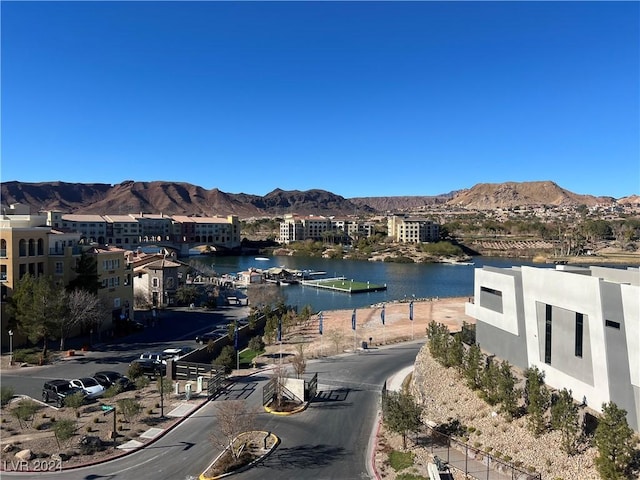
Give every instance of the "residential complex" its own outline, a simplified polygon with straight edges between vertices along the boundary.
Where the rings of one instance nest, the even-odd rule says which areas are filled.
[[[332,237],[339,239],[345,243],[349,243],[360,238],[373,236],[376,232],[375,228],[376,222],[319,216],[301,216],[288,214],[280,224],[280,231],[279,242],[285,244],[309,239],[318,241],[328,239]],[[406,243],[431,242],[439,240],[439,225],[431,220],[401,215],[394,215],[387,218],[388,231],[387,235],[397,242]]]
[[[545,373],[545,381],[551,388],[571,390],[574,399],[601,413],[602,403],[613,402],[626,410],[629,424],[636,431],[640,430],[640,272],[639,268],[577,267],[560,265],[555,268],[518,267],[510,268],[485,267],[475,270],[474,303],[466,303],[466,314],[476,319],[476,341],[486,353],[495,355],[522,369],[534,366]]]
[[[388,216],[388,236],[393,238],[395,242],[406,243],[433,242],[438,240],[440,235],[439,224],[425,218],[416,217],[401,215]]]

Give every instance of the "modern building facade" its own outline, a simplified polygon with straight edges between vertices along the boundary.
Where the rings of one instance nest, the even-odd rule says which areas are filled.
[[[545,373],[545,381],[551,388],[571,390],[573,398],[600,412],[603,403],[613,402],[626,410],[629,424],[636,431],[640,430],[640,268],[625,268],[557,266],[553,268],[522,267],[507,269],[486,266],[475,270],[474,303],[466,303],[466,314],[476,319],[476,341],[484,351],[505,360],[522,369],[534,366]]]

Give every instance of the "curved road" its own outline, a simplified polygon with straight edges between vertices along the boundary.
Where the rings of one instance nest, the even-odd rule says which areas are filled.
[[[371,478],[370,467],[371,451],[369,446],[375,423],[383,383],[395,373],[413,363],[423,340],[309,362],[305,377],[318,372],[318,394],[305,411],[291,416],[278,416],[265,413],[258,415],[258,427],[276,434],[282,440],[276,450],[259,466],[233,476],[238,479],[252,479],[275,478],[279,480],[305,478],[351,480]],[[239,380],[225,395],[207,404],[160,439],[135,453],[106,463],[53,474],[41,475],[37,478],[64,478],[70,480],[126,479],[147,480],[170,479],[196,479],[220,451],[208,440],[215,427],[215,404],[226,399],[245,398],[251,406],[261,407],[262,387],[270,377],[268,372]],[[3,472],[3,477],[24,477],[28,475]]]

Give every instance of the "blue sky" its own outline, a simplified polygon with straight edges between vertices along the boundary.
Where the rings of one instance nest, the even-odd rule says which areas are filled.
[[[575,193],[620,197],[640,193],[640,3],[634,2],[1,2],[2,96],[2,180],[119,183],[125,180],[186,182],[227,192],[264,195],[275,189],[294,190],[324,189],[347,198],[366,196],[434,195],[485,183],[550,180]]]

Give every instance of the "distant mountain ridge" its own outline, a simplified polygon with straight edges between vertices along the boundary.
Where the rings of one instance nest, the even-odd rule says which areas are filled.
[[[29,205],[34,212],[42,210],[60,210],[67,213],[104,214],[155,213],[205,216],[224,215],[237,215],[242,218],[273,216],[282,216],[287,213],[346,216],[346,215],[409,211],[432,205],[470,208],[479,210],[532,205],[562,206],[576,205],[611,205],[617,203],[638,203],[637,194],[618,201],[612,197],[600,197],[576,194],[560,187],[552,181],[522,182],[510,182],[494,184],[478,184],[468,189],[432,196],[363,197],[348,199],[324,190],[288,191],[277,189],[264,196],[225,193],[216,188],[209,190],[189,183],[160,181],[142,182],[128,180],[118,184],[49,182],[29,183],[14,181],[1,183],[2,206],[20,203]]]

